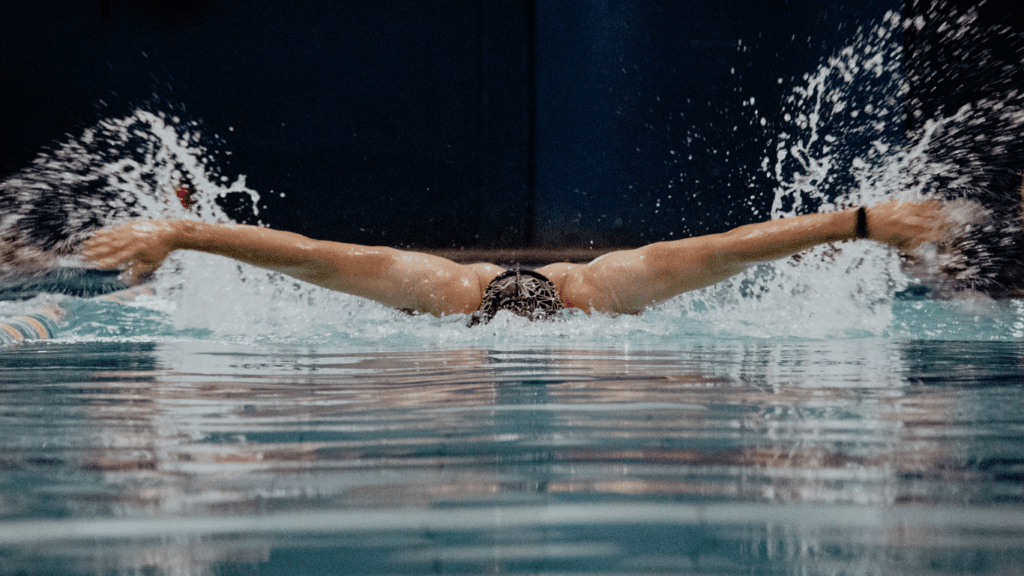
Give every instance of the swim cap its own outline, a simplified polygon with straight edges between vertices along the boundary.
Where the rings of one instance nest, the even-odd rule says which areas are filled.
[[[488,322],[501,310],[507,310],[517,315],[531,319],[546,319],[551,317],[564,307],[557,290],[552,282],[542,274],[529,270],[515,269],[506,271],[494,278],[488,286],[482,299],[480,309],[470,317],[470,326]]]

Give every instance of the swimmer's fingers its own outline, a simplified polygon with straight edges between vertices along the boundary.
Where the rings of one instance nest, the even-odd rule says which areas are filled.
[[[163,223],[144,222],[100,230],[91,238],[83,243],[82,255],[92,265],[101,269],[120,269],[124,271],[127,280],[133,280],[151,273],[157,269],[172,250],[169,240],[169,228]]]
[[[100,269],[109,269],[116,268],[130,257],[129,250],[123,244],[116,241],[110,229],[103,229],[84,242],[80,253],[91,266]]]
[[[867,208],[867,214],[869,238],[888,244],[906,252],[913,251],[925,243],[938,241],[949,235],[950,224],[944,215],[942,202],[936,199],[913,203],[894,201]]]
[[[82,256],[93,266],[100,269],[108,269],[123,268],[137,257],[138,243],[134,242],[131,234],[119,228],[105,229],[98,232],[91,238],[83,243]]]
[[[129,285],[136,285],[149,279],[160,266],[137,264],[133,264],[126,267],[120,276],[122,281]]]

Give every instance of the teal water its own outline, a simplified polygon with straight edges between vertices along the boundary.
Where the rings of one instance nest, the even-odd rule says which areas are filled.
[[[881,331],[814,338],[798,335],[759,337],[739,332],[759,323],[754,312],[726,328],[708,321],[710,295],[703,294],[636,318],[571,317],[555,324],[515,323],[474,332],[455,320],[400,316],[382,307],[340,297],[330,330],[293,308],[289,317],[254,310],[243,326],[184,325],[171,299],[157,295],[126,305],[74,299],[58,340],[25,342],[0,349],[0,574],[403,574],[496,573],[568,574],[1018,574],[1024,564],[1024,358],[1018,302],[894,300],[890,320]],[[265,326],[292,326],[276,339],[259,332]]]
[[[957,288],[986,286],[984,250],[971,257],[933,247],[918,255],[925,279],[914,279],[894,253],[866,242],[823,247],[663,304],[636,317],[569,315],[548,324],[501,316],[487,326],[468,329],[464,317],[415,317],[206,255],[174,253],[155,279],[155,293],[124,304],[88,298],[116,277],[61,297],[45,282],[25,282],[22,274],[74,270],[73,247],[90,233],[84,223],[107,225],[141,217],[229,221],[220,203],[249,202],[258,222],[259,193],[222,175],[197,122],[159,111],[140,110],[124,118],[108,118],[40,156],[33,166],[0,183],[0,194],[19,210],[0,218],[8,245],[0,275],[0,320],[54,305],[65,311],[55,338],[0,345],[0,574],[206,575],[211,574],[851,574],[1024,574],[1024,301],[992,299],[963,290],[950,300],[929,297],[936,268],[958,272]],[[972,16],[907,20],[894,13],[854,34],[849,43],[800,80],[782,104],[784,125],[770,126],[746,100],[733,128],[775,131],[761,168],[778,188],[750,192],[752,216],[767,216],[757,194],[773,194],[771,217],[900,199],[984,187],[984,172],[971,164],[973,143],[1006,144],[1024,123],[1022,96],[1014,86],[907,133],[898,129],[917,104],[905,100],[903,29],[933,26],[969,44],[1002,32],[980,28]],[[33,246],[34,222],[63,222],[60,258]],[[983,208],[961,205],[950,213],[963,230],[989,224]],[[196,204],[186,210],[171,195],[184,182],[195,192]],[[685,191],[710,203],[721,189]],[[993,231],[1012,243],[1017,228]]]

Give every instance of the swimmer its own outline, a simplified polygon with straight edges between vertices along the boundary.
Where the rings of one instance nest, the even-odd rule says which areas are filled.
[[[506,271],[493,263],[460,264],[438,256],[395,249],[315,240],[294,233],[247,225],[217,224],[183,220],[135,222],[101,230],[84,243],[82,255],[99,269],[121,269],[126,282],[133,283],[155,271],[174,250],[193,250],[219,255],[294,277],[319,286],[370,299],[400,309],[436,315],[471,314],[471,324],[488,321],[502,308],[527,317],[550,316],[565,305],[588,313],[633,314],[685,292],[716,284],[755,264],[790,256],[820,244],[860,239],[876,241],[905,252],[939,239],[945,226],[939,201],[908,203],[893,201],[870,207],[799,216],[741,226],[727,232],[651,244],[641,248],[609,252],[587,264],[553,263],[531,271]]]

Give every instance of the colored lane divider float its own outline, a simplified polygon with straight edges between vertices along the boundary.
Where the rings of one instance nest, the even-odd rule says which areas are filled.
[[[143,294],[153,294],[154,290],[146,284],[128,288],[120,281],[118,271],[105,271],[90,269],[60,269],[37,277],[0,281],[0,299],[23,299],[42,293],[58,293],[120,303],[131,301]],[[67,312],[61,305],[50,304],[28,314],[7,318],[0,318],[0,346],[26,340],[49,339],[55,337],[60,324],[66,318]],[[183,208],[191,210],[196,201],[192,187],[185,182],[174,187],[175,196]]]
[[[28,314],[6,318],[0,318],[0,346],[28,340],[47,340],[55,337],[61,324],[66,317],[67,312],[65,308],[58,304],[48,304]],[[122,303],[131,301],[143,294],[153,294],[154,290],[147,284],[120,290],[91,298],[95,301],[109,301],[117,303]]]
[[[63,319],[63,310],[58,306],[52,306],[29,314],[0,320],[0,346],[24,340],[49,339],[56,335],[58,323]]]

